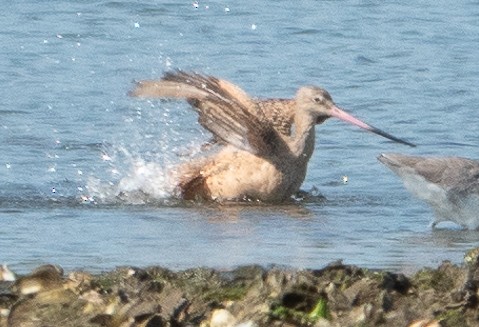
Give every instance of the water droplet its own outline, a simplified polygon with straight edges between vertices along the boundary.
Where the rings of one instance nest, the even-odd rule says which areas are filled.
[[[112,161],[112,159],[109,155],[105,154],[102,154],[101,159],[104,161]]]

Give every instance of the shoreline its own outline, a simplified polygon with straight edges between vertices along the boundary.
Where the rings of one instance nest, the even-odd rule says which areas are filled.
[[[479,282],[479,249],[468,251],[465,263],[459,266],[446,261],[436,268],[423,268],[412,274],[395,273],[384,270],[373,270],[345,264],[339,261],[332,263],[321,269],[297,269],[281,266],[264,267],[257,265],[241,266],[227,271],[203,267],[176,271],[161,267],[121,267],[105,272],[92,274],[81,270],[73,271],[66,275],[61,268],[51,265],[40,266],[26,275],[0,281],[0,327],[85,326],[127,327],[186,326],[218,327],[307,326],[323,327],[344,326],[475,326],[479,324],[479,302],[477,293]]]

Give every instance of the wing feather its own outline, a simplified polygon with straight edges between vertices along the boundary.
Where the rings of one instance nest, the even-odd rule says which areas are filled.
[[[253,100],[239,87],[227,81],[195,73],[188,73],[180,71],[166,73],[160,81],[139,81],[130,95],[138,97],[151,97],[184,98],[199,113],[199,123],[221,140],[243,150],[251,152],[257,155],[267,156],[273,154],[277,154],[288,149],[283,139],[279,134],[271,120],[266,116],[258,102]]]

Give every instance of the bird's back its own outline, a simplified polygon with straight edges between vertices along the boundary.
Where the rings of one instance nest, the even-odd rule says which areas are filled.
[[[290,136],[295,113],[295,101],[291,99],[259,99],[255,101],[259,109],[263,112],[264,116],[268,119],[276,130],[281,134],[285,136]]]

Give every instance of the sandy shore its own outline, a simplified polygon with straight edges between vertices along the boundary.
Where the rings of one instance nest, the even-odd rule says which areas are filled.
[[[467,254],[465,264],[460,266],[445,262],[435,269],[423,269],[410,276],[384,271],[374,271],[337,262],[318,270],[298,270],[281,267],[246,266],[227,271],[204,268],[197,268],[176,272],[160,267],[137,268],[133,267],[122,267],[99,275],[77,270],[65,276],[61,268],[51,265],[40,266],[26,276],[14,276],[4,269],[0,283],[0,326],[22,327],[81,326],[133,327],[182,326],[224,327],[269,326],[459,326],[479,326],[477,285],[479,281],[477,249]]]

